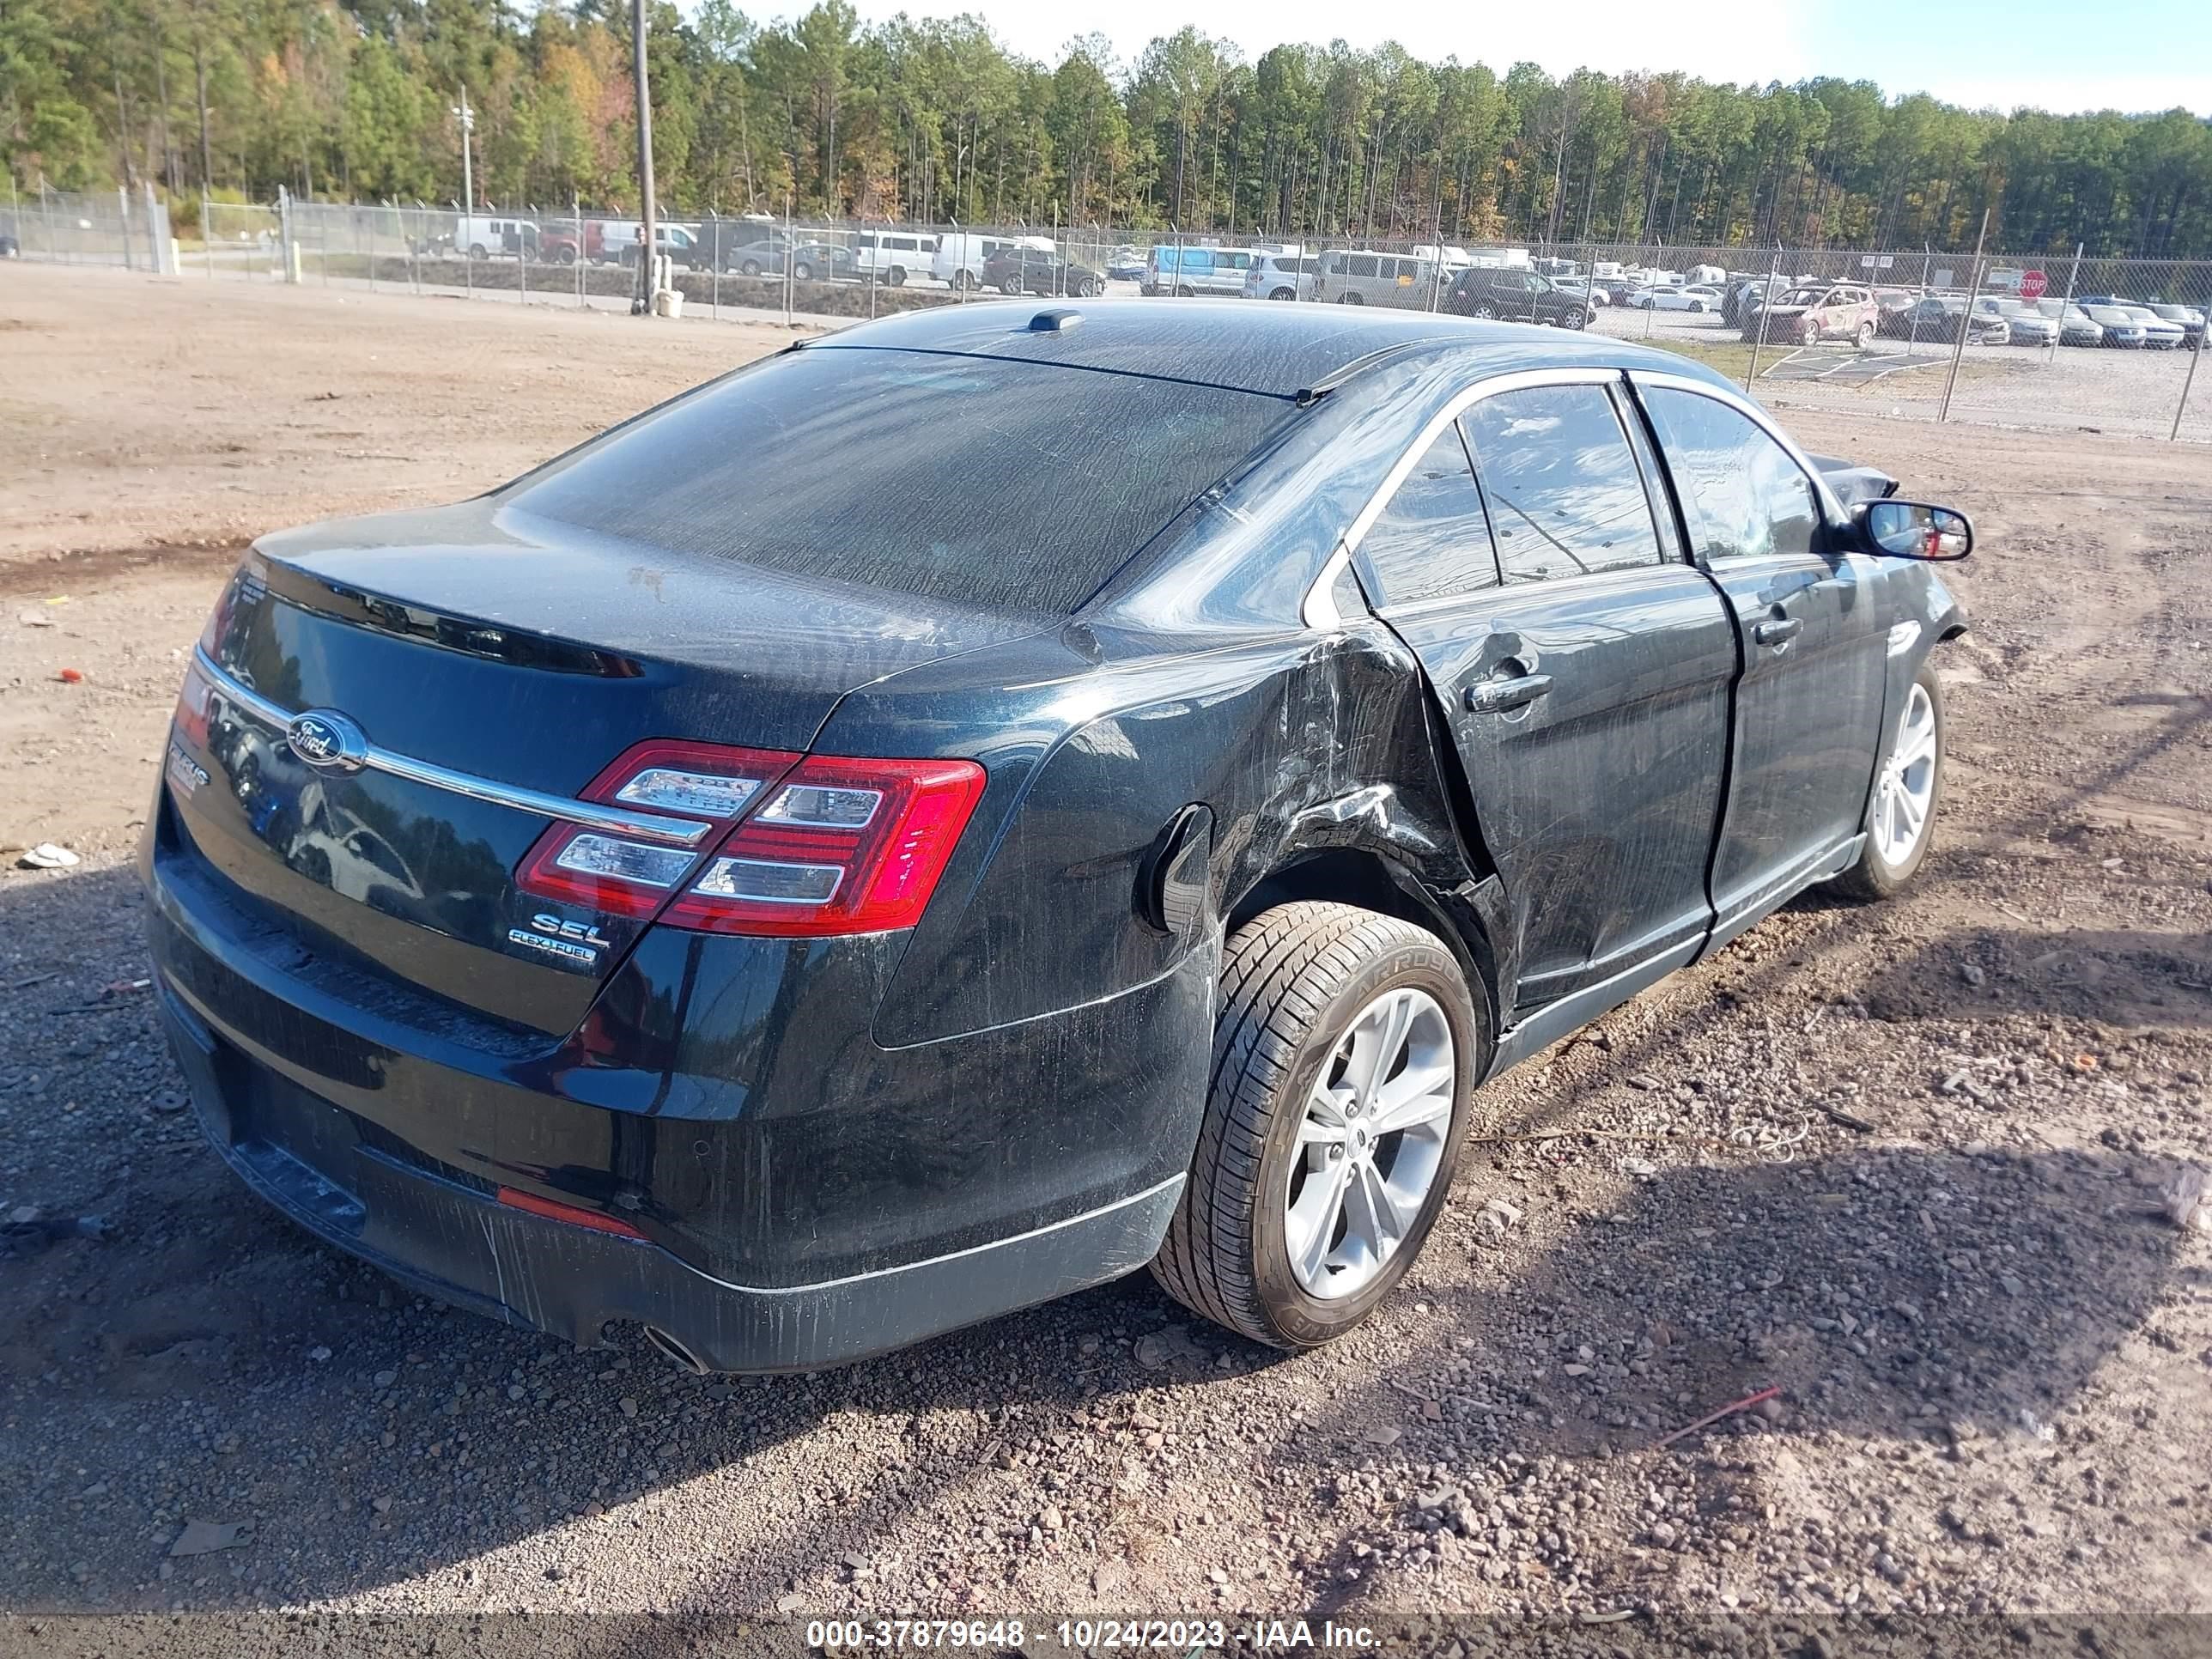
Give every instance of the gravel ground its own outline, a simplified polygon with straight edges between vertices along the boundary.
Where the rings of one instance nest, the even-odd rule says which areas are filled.
[[[2179,1160],[2206,1160],[2211,1057],[2212,457],[2197,449],[1790,414],[1808,445],[1871,460],[1975,514],[1984,549],[1958,577],[1977,629],[1946,653],[1953,762],[1936,854],[1909,897],[1870,911],[1809,898],[1492,1088],[1451,1207],[1401,1295],[1335,1347],[1288,1359],[1191,1322],[1140,1276],[863,1366],[805,1378],[694,1380],[623,1329],[590,1352],[421,1302],[250,1201],[199,1140],[151,1021],[131,852],[179,666],[228,556],[191,548],[331,507],[459,494],[779,338],[546,313],[388,300],[309,313],[298,297],[103,283],[93,315],[49,272],[0,280],[0,328],[18,360],[0,423],[0,844],[57,839],[84,853],[73,871],[0,873],[0,1646],[34,1613],[295,1609],[332,1614],[563,1613],[760,1615],[1126,1613],[1389,1623],[1411,1613],[1577,1619],[1626,1611],[1619,1640],[1684,1620],[1833,1620],[1964,1646],[1965,1617],[2017,1652],[2046,1614],[2212,1613],[2212,1240],[2160,1218],[2160,1187]],[[131,1628],[167,1650],[243,1651],[233,1626],[161,1623]],[[252,1525],[235,1547],[178,1555],[193,1522]],[[333,439],[308,404],[327,392],[358,437]],[[1680,1427],[1771,1388],[1770,1398],[1678,1439]],[[83,1216],[100,1236],[44,1236]]]

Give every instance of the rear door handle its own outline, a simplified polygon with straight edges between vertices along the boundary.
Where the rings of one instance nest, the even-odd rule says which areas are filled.
[[[1464,695],[1467,708],[1474,713],[1497,713],[1522,707],[1549,693],[1553,684],[1552,676],[1536,673],[1526,673],[1516,676],[1487,680],[1467,687]]]
[[[1802,632],[1804,626],[1803,619],[1799,617],[1783,617],[1762,621],[1756,625],[1753,631],[1754,643],[1762,646],[1778,646],[1785,644]]]

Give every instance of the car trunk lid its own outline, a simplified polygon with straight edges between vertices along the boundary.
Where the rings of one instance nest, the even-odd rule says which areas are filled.
[[[480,503],[343,522],[265,538],[241,568],[202,645],[173,735],[166,783],[175,827],[208,863],[312,947],[329,947],[483,1014],[550,1034],[573,1030],[603,981],[651,920],[532,896],[515,876],[543,836],[623,751],[651,738],[800,754],[843,693],[912,666],[1036,630],[1039,619],[669,553]],[[699,811],[642,814],[701,857],[718,837]],[[641,812],[603,800],[601,811]]]

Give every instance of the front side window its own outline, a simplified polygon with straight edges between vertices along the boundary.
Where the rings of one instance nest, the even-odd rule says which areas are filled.
[[[1660,563],[1660,547],[1648,497],[1613,401],[1603,385],[1538,386],[1500,393],[1478,402],[1461,417],[1492,519],[1503,580],[1509,585]]]
[[[1360,546],[1381,585],[1385,604],[1405,604],[1495,587],[1498,580],[1488,518],[1457,428],[1449,424],[1420,457],[1368,531]]]
[[[1644,393],[1696,554],[1708,562],[1784,555],[1811,555],[1820,516],[1811,483],[1786,450],[1748,417],[1715,398],[1656,387]]]

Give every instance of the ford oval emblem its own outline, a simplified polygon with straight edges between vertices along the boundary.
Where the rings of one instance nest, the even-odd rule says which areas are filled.
[[[350,772],[360,769],[365,763],[368,746],[364,733],[349,718],[331,710],[311,710],[295,716],[289,724],[285,737],[291,751],[310,765],[323,769]]]

